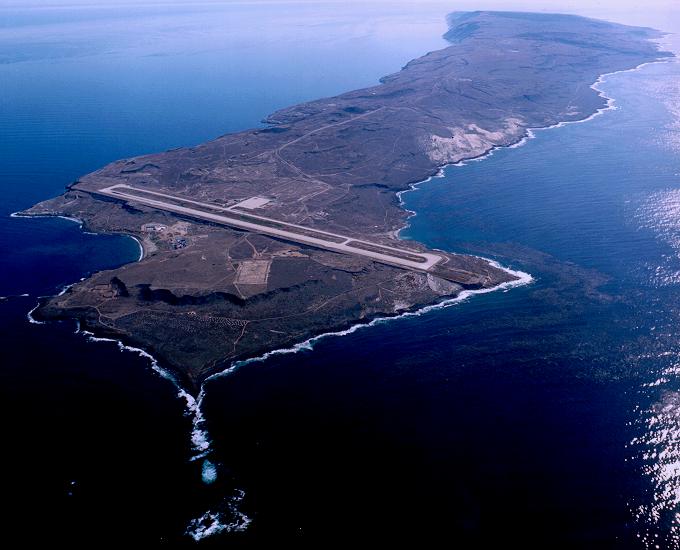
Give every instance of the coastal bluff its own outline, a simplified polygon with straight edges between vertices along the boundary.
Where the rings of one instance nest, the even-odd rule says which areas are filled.
[[[33,315],[38,319],[78,319],[84,329],[146,349],[192,390],[229,364],[379,317],[393,316],[450,299],[467,290],[484,290],[518,281],[518,275],[482,258],[427,249],[423,243],[398,239],[398,233],[407,223],[409,213],[402,208],[399,193],[437,173],[441,168],[523,140],[530,129],[586,119],[607,103],[591,85],[603,74],[627,69],[668,56],[652,40],[663,35],[657,31],[566,15],[494,12],[452,13],[448,18],[447,47],[409,62],[397,73],[383,77],[378,85],[293,106],[270,114],[262,128],[225,135],[204,144],[116,161],[71,183],[63,195],[40,203],[20,214],[30,216],[58,215],[79,219],[88,231],[127,234],[138,239],[144,251],[141,261],[94,274],[58,296],[43,299]],[[386,249],[405,260],[402,265],[376,260]],[[438,260],[424,269],[406,264],[437,256]],[[310,244],[310,236],[325,236],[329,247]],[[128,191],[125,196],[105,192],[122,184]],[[228,222],[215,221],[215,211]],[[246,222],[261,229],[244,229]]]

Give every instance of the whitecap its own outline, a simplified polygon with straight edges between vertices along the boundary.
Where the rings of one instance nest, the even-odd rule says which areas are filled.
[[[547,126],[526,128],[523,136],[515,142],[509,144],[493,146],[479,155],[452,163],[443,165],[434,176],[430,176],[423,180],[409,185],[407,189],[397,192],[397,196],[400,204],[407,213],[409,219],[415,216],[416,212],[405,207],[402,194],[415,191],[422,185],[431,181],[435,178],[443,178],[446,174],[446,170],[451,167],[463,167],[472,162],[479,162],[492,156],[499,149],[514,149],[524,146],[528,141],[537,138],[536,132],[559,128],[569,125],[588,122],[608,111],[616,110],[615,99],[606,95],[600,86],[605,83],[608,77],[619,74],[638,71],[649,65],[664,63],[675,62],[676,58],[661,58],[654,61],[643,63],[633,68],[603,74],[589,87],[598,92],[598,96],[606,100],[605,106],[598,109],[593,113],[582,119],[567,121],[563,121]],[[397,236],[410,225],[407,222],[403,227],[396,231]]]
[[[27,320],[32,324],[36,324],[41,325],[46,324],[45,322],[34,319],[32,315],[40,306],[40,303],[37,303],[27,314]]]
[[[210,484],[214,483],[217,479],[217,466],[209,460],[205,459],[202,465],[202,479],[205,484]]]
[[[205,420],[200,407],[203,395],[203,389],[200,390],[198,398],[196,398],[184,389],[176,377],[169,371],[161,367],[155,357],[143,349],[127,345],[117,339],[96,336],[87,330],[80,330],[79,324],[77,331],[84,336],[91,342],[109,342],[116,343],[120,351],[125,351],[135,353],[149,360],[150,365],[153,371],[173,384],[177,390],[177,395],[185,404],[185,415],[191,418],[192,426],[191,439],[193,454],[190,460],[194,461],[205,457],[209,453],[211,440],[205,427]]]
[[[225,501],[220,510],[209,510],[197,518],[191,520],[184,533],[197,541],[222,533],[241,532],[246,530],[252,521],[247,515],[240,511],[239,507],[245,495],[243,490],[237,489],[234,496]]]
[[[76,223],[81,227],[83,226],[84,222],[80,219],[73,217],[63,215],[49,214],[24,214],[20,212],[15,212],[11,214],[10,213],[10,217],[17,218],[59,218],[67,220]]]
[[[425,306],[415,311],[405,312],[399,315],[387,317],[378,317],[367,323],[358,323],[344,330],[323,333],[287,348],[272,350],[256,357],[234,362],[226,369],[207,378],[205,382],[229,375],[241,367],[258,362],[262,362],[273,356],[297,353],[303,351],[311,351],[316,343],[325,338],[347,336],[359,330],[390,322],[398,321],[402,319],[420,316],[429,312],[449,307],[466,301],[473,296],[501,290],[505,290],[522,286],[532,283],[534,279],[530,274],[505,267],[494,261],[486,259],[492,266],[501,269],[517,278],[490,288],[462,291],[456,296],[437,303]]]

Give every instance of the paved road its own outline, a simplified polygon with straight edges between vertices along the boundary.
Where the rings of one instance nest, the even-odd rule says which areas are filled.
[[[426,271],[442,260],[442,256],[430,253],[424,253],[382,245],[337,234],[318,230],[252,214],[233,211],[226,207],[221,207],[167,194],[134,188],[124,184],[118,184],[96,191],[101,194],[130,202],[135,202],[159,209],[262,234],[274,236],[298,243],[310,245],[342,253],[364,256],[381,263],[419,271]],[[167,200],[180,201],[185,204],[196,205],[197,209],[172,203]],[[266,222],[275,224],[283,229],[262,225]],[[135,195],[141,191],[145,196]],[[260,219],[263,224],[257,223]]]

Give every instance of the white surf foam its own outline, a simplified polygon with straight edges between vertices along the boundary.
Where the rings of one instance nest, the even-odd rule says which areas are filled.
[[[552,125],[539,127],[527,127],[525,133],[518,141],[505,145],[494,146],[484,153],[469,159],[465,159],[449,164],[443,165],[436,174],[421,181],[409,185],[407,189],[397,193],[398,200],[403,209],[408,213],[408,220],[416,215],[415,211],[406,208],[402,195],[409,192],[415,191],[422,185],[431,181],[435,178],[443,178],[446,174],[446,170],[451,167],[463,167],[472,162],[480,162],[492,156],[499,149],[514,149],[524,146],[528,141],[537,138],[536,132],[559,128],[574,124],[586,123],[607,112],[618,109],[615,98],[606,95],[605,91],[601,89],[601,85],[605,84],[608,77],[619,74],[638,71],[649,65],[680,61],[678,58],[660,58],[654,61],[643,63],[633,68],[603,74],[589,87],[598,92],[598,96],[606,100],[606,105],[599,108],[593,113],[581,119],[566,121],[561,121]],[[407,223],[403,227],[396,231],[397,236],[411,224]]]
[[[39,301],[27,314],[28,321],[32,324],[46,324],[45,322],[39,321],[33,318],[32,314],[40,307]],[[72,287],[78,283],[70,283],[62,286],[60,290],[57,294],[57,296],[62,296]],[[21,297],[28,297],[30,294],[22,294]],[[85,280],[85,276],[79,280],[81,281]]]
[[[59,218],[67,220],[76,223],[81,227],[83,226],[84,222],[78,218],[61,215],[45,214],[23,214],[20,212],[15,212],[11,214],[10,213],[10,217],[17,218]]]
[[[241,532],[247,529],[252,520],[242,512],[240,511],[239,507],[245,496],[245,492],[239,489],[235,491],[235,495],[225,501],[221,510],[214,511],[209,510],[196,519],[191,520],[184,533],[197,541],[213,536],[220,533]]]
[[[19,212],[15,212],[9,215],[15,218],[61,218],[78,224],[81,229],[84,225],[84,221],[80,219],[73,217],[61,215],[43,214],[32,215],[23,214]],[[128,234],[124,234],[136,241],[140,249],[140,254],[137,261],[141,261],[144,257],[144,249],[140,240],[132,235]],[[96,232],[84,231],[83,234],[94,235],[100,235]]]
[[[135,240],[139,247],[140,251],[140,253],[137,261],[140,262],[144,259],[145,253],[144,248],[141,241],[137,238],[131,235],[127,235],[134,240]]]
[[[203,392],[203,388],[199,393],[199,397],[195,398],[185,390],[173,374],[160,366],[156,358],[143,349],[127,345],[116,339],[104,337],[97,337],[91,332],[82,329],[81,331],[79,325],[77,331],[83,335],[91,342],[111,342],[116,344],[121,352],[125,351],[135,353],[149,360],[150,365],[153,371],[173,384],[177,390],[177,395],[185,404],[185,415],[191,418],[192,424],[191,441],[194,454],[190,460],[194,461],[203,458],[208,454],[210,446],[210,439],[207,431],[204,427],[205,419],[200,408]]]
[[[486,260],[493,266],[503,270],[518,278],[487,289],[461,291],[456,297],[409,312],[389,317],[379,317],[367,323],[356,324],[345,330],[324,333],[287,348],[276,349],[257,357],[232,363],[228,368],[207,378],[202,384],[198,397],[194,400],[188,393],[185,398],[192,415],[193,428],[191,438],[195,454],[191,460],[198,460],[207,456],[210,452],[211,441],[205,425],[205,421],[202,411],[202,405],[208,382],[229,375],[242,367],[258,362],[262,362],[273,356],[297,353],[304,350],[311,351],[316,343],[325,338],[345,336],[362,329],[406,318],[415,317],[463,302],[475,295],[484,294],[498,290],[505,290],[529,284],[534,280],[530,274],[504,267],[492,260]],[[230,524],[222,524],[218,516],[213,516],[213,512],[208,512],[195,520],[195,524],[187,530],[188,535],[190,530],[201,539],[230,528]],[[216,481],[217,471],[206,458],[203,467],[203,481],[208,484]],[[245,529],[250,521],[249,519],[242,528]],[[209,475],[205,476],[206,468]]]
[[[34,319],[32,315],[35,311],[40,305],[40,303],[37,303],[27,314],[27,320],[32,324],[36,324],[41,325],[46,324],[45,322]]]
[[[198,460],[207,456],[210,450],[210,446],[211,442],[209,434],[205,425],[205,419],[202,412],[202,403],[205,392],[203,384],[196,399],[185,391],[180,389],[180,393],[187,403],[187,407],[191,414],[192,422],[192,427],[191,440],[193,449],[195,454],[191,459],[193,461]]]
[[[504,291],[529,284],[534,280],[530,274],[505,267],[494,261],[487,258],[482,258],[494,266],[516,276],[516,280],[485,289],[463,291],[453,298],[421,308],[413,312],[406,312],[400,315],[388,317],[379,317],[367,323],[356,324],[346,330],[324,333],[287,348],[278,349],[267,352],[260,356],[232,363],[228,368],[207,378],[202,386],[197,403],[197,408],[199,413],[207,382],[229,375],[242,367],[255,363],[264,361],[273,356],[313,350],[314,344],[325,338],[345,336],[360,330],[385,323],[425,314],[431,311],[446,308],[467,301],[470,297],[500,290]],[[516,142],[508,145],[494,147],[485,153],[474,158],[463,160],[440,168],[437,173],[419,182],[409,185],[409,188],[397,193],[398,200],[411,219],[416,212],[405,207],[402,195],[408,192],[415,191],[420,185],[445,176],[445,170],[451,166],[463,166],[470,162],[479,162],[494,154],[495,150],[503,148],[519,148],[535,137],[537,131],[563,127],[567,125],[587,122],[604,113],[615,108],[615,99],[608,96],[599,87],[606,82],[607,77],[622,73],[637,71],[651,64],[668,62],[667,58],[645,63],[630,69],[602,74],[591,87],[598,92],[599,96],[606,99],[606,105],[585,118],[571,121],[564,121],[545,127],[527,128],[524,136]],[[203,457],[209,450],[209,439],[203,430],[202,432],[207,442]],[[397,231],[397,235],[409,225],[407,224]],[[196,424],[200,429],[202,421]]]
[[[39,301],[27,314],[26,316],[29,323],[41,325],[46,324],[45,322],[36,320],[32,314],[41,306]],[[63,286],[57,295],[58,296],[65,294],[68,290],[70,288],[77,283],[71,283]],[[28,294],[24,294],[21,296],[28,296]]]
[[[197,460],[204,457],[208,454],[210,446],[210,437],[204,428],[205,420],[200,407],[203,392],[202,389],[197,399],[184,389],[174,375],[161,367],[153,356],[141,348],[126,345],[120,340],[104,337],[96,337],[92,332],[81,330],[80,323],[76,322],[75,333],[84,335],[89,342],[114,342],[121,351],[133,352],[149,360],[152,370],[172,383],[177,389],[177,396],[185,402],[185,414],[191,418],[192,424],[191,442],[194,453],[190,460]],[[24,217],[28,218],[41,217],[59,217],[77,223],[82,227],[83,222],[75,218],[64,216],[42,215],[37,216],[12,213],[12,217]],[[38,302],[27,314],[27,320],[32,324],[42,325],[47,323],[35,319],[32,314],[41,306]],[[139,262],[144,258],[144,249],[138,238],[128,235],[136,241],[140,249]],[[62,287],[56,296],[63,296],[75,283],[71,283]],[[86,280],[84,276],[80,281]]]
[[[367,323],[356,324],[344,330],[324,333],[313,337],[287,348],[282,348],[270,351],[256,357],[232,363],[228,368],[207,378],[205,382],[229,375],[241,367],[266,360],[272,356],[297,353],[305,350],[311,351],[316,343],[326,338],[346,336],[359,330],[390,322],[394,322],[408,318],[417,317],[432,311],[446,308],[466,301],[472,296],[526,285],[531,283],[534,279],[530,274],[505,267],[494,261],[486,259],[490,264],[511,274],[518,279],[489,288],[476,290],[463,290],[455,297],[423,307],[415,311],[402,313],[398,315],[386,317],[378,317]]]
[[[254,363],[263,361],[275,355],[296,353],[305,350],[312,350],[315,343],[325,338],[345,336],[365,328],[406,318],[419,316],[435,310],[446,308],[467,301],[471,296],[528,285],[534,280],[530,274],[504,267],[494,261],[484,258],[492,265],[517,277],[517,279],[486,289],[463,291],[453,298],[396,316],[375,318],[368,323],[358,324],[342,331],[324,333],[288,348],[273,350],[258,357],[232,363],[228,368],[207,378],[196,398],[183,389],[177,380],[171,373],[160,367],[156,359],[143,349],[126,345],[116,339],[96,337],[89,331],[81,331],[91,342],[115,342],[121,351],[130,351],[148,359],[154,371],[174,384],[178,391],[178,396],[186,402],[186,414],[192,417],[192,429],[191,438],[194,454],[190,460],[198,460],[207,456],[210,450],[210,441],[201,408],[207,382],[230,374],[239,368]],[[606,105],[584,119],[560,122],[551,126],[526,129],[526,134],[517,142],[504,146],[493,147],[482,155],[444,166],[434,175],[411,185],[407,189],[397,193],[398,200],[411,218],[416,212],[405,208],[402,194],[415,190],[421,185],[434,179],[444,177],[446,168],[450,166],[463,166],[470,162],[478,162],[492,155],[496,149],[521,147],[536,136],[536,131],[562,127],[571,124],[587,122],[609,110],[615,110],[615,100],[607,96],[599,87],[611,75],[639,70],[648,65],[669,61],[662,59],[642,64],[635,68],[603,74],[591,87],[607,100]],[[208,510],[201,516],[190,521],[185,533],[197,541],[224,532],[244,531],[252,521],[237,508],[245,495],[244,491],[238,490],[235,496],[227,501],[226,510],[233,520],[229,521],[224,520],[225,512]],[[202,466],[202,478],[205,484],[214,483],[217,478],[217,467],[210,461],[205,459]],[[30,216],[13,213],[11,217],[59,217],[83,225],[82,220],[70,217],[45,215]],[[30,323],[45,324],[32,318],[32,314],[39,304],[26,315]],[[140,246],[140,261],[144,256],[143,246],[137,238],[131,236]],[[73,285],[68,285],[59,294],[66,292]],[[408,224],[397,231],[398,235]],[[81,332],[79,324],[75,332]]]
[[[25,294],[14,295],[4,296],[0,296],[0,301],[3,301],[8,300],[13,298],[22,297],[28,297],[31,295],[27,293],[23,293]]]
[[[69,284],[63,285],[61,289],[58,293],[57,296],[61,296],[63,295],[71,288],[78,283],[71,283]],[[79,280],[79,282],[81,282],[86,279],[84,277]]]
[[[217,469],[216,465],[209,460],[205,459],[202,465],[202,479],[205,484],[211,484],[215,482],[217,478]]]

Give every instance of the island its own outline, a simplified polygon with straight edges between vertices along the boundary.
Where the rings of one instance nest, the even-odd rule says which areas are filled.
[[[398,238],[411,214],[402,207],[400,193],[438,173],[444,167],[520,142],[532,129],[585,119],[606,106],[608,101],[592,86],[602,74],[630,69],[672,54],[660,51],[653,39],[663,36],[658,31],[566,15],[478,11],[450,14],[446,48],[424,55],[370,87],[285,108],[268,116],[261,128],[224,135],[206,143],[114,162],[70,184],[62,196],[42,202],[19,214],[29,216],[63,216],[78,219],[88,231],[132,235],[144,249],[140,261],[94,274],[58,295],[42,299],[33,316],[40,320],[77,319],[86,330],[148,350],[191,391],[232,363],[293,345],[317,335],[449,300],[470,289],[489,289],[515,281],[518,275],[484,258],[429,249],[421,243]]]

